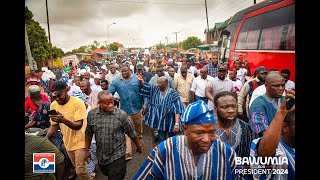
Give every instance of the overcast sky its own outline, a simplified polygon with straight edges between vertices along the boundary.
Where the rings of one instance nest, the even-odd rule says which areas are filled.
[[[101,45],[105,45],[107,40],[109,42],[118,42],[122,44],[126,47],[148,47],[160,43],[172,43],[176,42],[176,35],[173,33],[178,31],[177,36],[178,42],[184,40],[190,36],[195,36],[204,41],[205,39],[204,31],[207,27],[205,3],[205,0],[47,0],[48,6],[49,21],[51,40],[52,44],[60,48],[65,52],[70,51],[84,45],[92,45],[94,40],[98,41]],[[207,0],[207,8],[208,12],[209,28],[213,28],[215,23],[224,21],[230,17],[236,12],[252,5],[254,0]],[[25,4],[34,15],[33,19],[39,22],[48,34],[48,29],[46,9],[46,0],[26,0]],[[108,40],[108,24],[117,23],[109,26],[109,41]],[[257,3],[263,1],[257,0]]]

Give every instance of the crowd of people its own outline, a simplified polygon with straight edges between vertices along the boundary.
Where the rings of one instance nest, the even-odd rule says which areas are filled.
[[[68,64],[63,68],[58,66],[52,70],[43,66],[41,78],[32,73],[25,82],[30,85],[25,103],[25,110],[29,116],[25,123],[26,132],[30,132],[30,129],[41,129],[45,131],[35,136],[26,133],[26,159],[25,176],[31,179],[40,175],[32,173],[31,159],[33,152],[46,152],[51,149],[59,153],[57,165],[63,164],[62,168],[57,168],[54,177],[60,179],[77,177],[81,180],[94,179],[96,166],[99,166],[100,171],[110,179],[124,179],[126,172],[126,161],[132,159],[132,141],[140,154],[143,150],[143,124],[150,128],[156,145],[133,179],[266,179],[283,177],[294,180],[295,170],[295,106],[287,108],[287,99],[295,99],[295,84],[290,79],[290,70],[268,69],[264,66],[260,66],[252,74],[249,64],[244,60],[235,60],[232,70],[228,63],[219,62],[217,54],[207,59],[201,59],[181,57],[175,54],[167,57],[163,55],[152,57],[148,55],[142,58],[134,56],[114,59],[102,64],[90,63]],[[281,174],[266,173],[253,175],[242,170],[255,167],[236,164],[236,157],[287,157],[289,162],[285,167],[287,173]],[[44,149],[31,148],[30,143],[43,142],[49,145]],[[275,169],[279,166],[268,164],[268,169]],[[40,93],[40,87],[44,87],[44,93]],[[55,110],[58,114],[50,114],[51,110]],[[39,140],[40,136],[49,140]]]

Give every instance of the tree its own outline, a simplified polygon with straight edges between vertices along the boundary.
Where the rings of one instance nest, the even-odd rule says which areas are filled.
[[[100,46],[100,42],[99,44],[96,40],[93,42],[94,43],[90,45],[90,52],[92,52]]]
[[[26,23],[26,27],[28,36],[31,53],[34,59],[37,63],[37,64],[41,66],[44,63],[42,62],[46,60],[49,58],[50,54],[50,46],[47,39],[45,31],[39,24],[39,23],[32,20],[30,20],[30,21]]]
[[[53,59],[58,59],[56,58],[61,57],[65,54],[64,53],[62,49],[55,46],[52,48],[52,53]]]
[[[38,22],[33,20],[33,13],[29,10],[27,6],[25,8],[25,20],[26,28],[28,36],[29,43],[32,56],[39,66],[42,66],[43,62],[50,58],[50,45],[47,38],[45,30],[40,25]],[[56,58],[63,55],[64,53],[61,48],[55,47],[53,47],[52,52],[53,58]]]
[[[166,47],[175,48],[177,48],[177,43],[169,43],[171,44],[167,44]]]
[[[102,45],[101,44],[100,49],[106,49],[106,46]]]
[[[181,42],[181,46],[179,44],[179,47],[182,47],[184,50],[187,50],[191,48],[197,48],[197,46],[202,44],[200,39],[199,38],[194,36],[191,36],[189,37],[185,40]]]
[[[113,51],[117,51],[119,47],[123,46],[123,45],[117,42],[112,42],[114,43],[109,44],[111,50]]]
[[[165,44],[161,43],[155,45],[157,49],[157,50],[161,50],[166,48]]]

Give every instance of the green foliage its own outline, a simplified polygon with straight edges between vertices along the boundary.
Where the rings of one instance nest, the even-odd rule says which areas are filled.
[[[166,45],[162,43],[157,44],[155,45],[158,50],[161,50],[166,48]]]
[[[166,46],[166,47],[175,48],[177,48],[177,43],[171,43],[167,45]]]
[[[192,36],[189,37],[185,40],[181,42],[181,46],[179,44],[179,47],[182,47],[185,51],[186,50],[192,48],[197,48],[198,45],[201,45],[201,41],[198,37]]]
[[[49,44],[44,27],[43,29],[38,22],[33,20],[33,13],[29,10],[27,6],[25,8],[25,19],[26,29],[28,37],[30,48],[32,56],[39,66],[40,66],[44,63],[43,62],[51,58],[50,44]],[[62,49],[57,47],[53,47],[52,50],[52,59],[63,56],[64,53]]]
[[[113,51],[117,51],[120,46],[123,46],[121,44],[117,42],[112,42],[114,43],[109,44],[110,49]]]
[[[25,21],[26,23],[32,20],[33,16],[32,12],[29,10],[27,6],[25,8]]]
[[[56,58],[60,57],[64,56],[64,53],[62,49],[55,46],[52,48],[52,55],[54,59],[58,59]]]
[[[101,45],[99,49],[106,49],[106,46],[102,45]]]
[[[27,24],[26,22],[26,27],[28,35],[28,38],[32,56],[36,60],[37,64],[42,64],[43,61],[49,59],[50,57],[50,48],[47,37],[46,36],[45,30],[42,28],[41,27],[38,22],[33,21],[35,20],[30,20]]]
[[[92,53],[93,50],[90,50],[93,48],[89,45],[87,46],[81,46],[77,49],[74,49],[65,53],[65,55],[68,55],[78,53]]]

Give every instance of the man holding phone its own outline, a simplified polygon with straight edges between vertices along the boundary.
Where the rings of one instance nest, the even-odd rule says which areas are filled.
[[[59,128],[63,136],[63,141],[69,157],[70,157],[71,161],[75,168],[77,174],[80,180],[91,180],[92,178],[89,174],[86,166],[85,159],[85,130],[87,125],[86,116],[86,108],[85,104],[81,99],[71,96],[67,95],[67,87],[66,83],[59,81],[54,81],[50,87],[54,101],[51,103],[50,108],[52,110],[56,110],[58,115],[49,115],[51,119],[51,124],[48,130],[47,137],[50,138]]]

